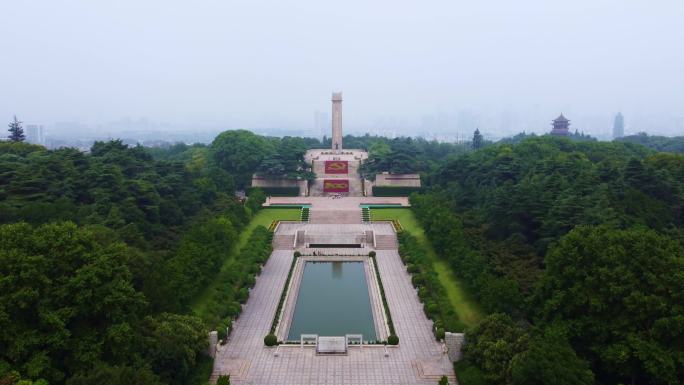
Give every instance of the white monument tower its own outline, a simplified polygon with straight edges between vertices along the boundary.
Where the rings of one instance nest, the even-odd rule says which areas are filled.
[[[342,131],[342,92],[333,92],[332,95],[332,149],[338,151],[343,149],[342,140],[343,136]]]

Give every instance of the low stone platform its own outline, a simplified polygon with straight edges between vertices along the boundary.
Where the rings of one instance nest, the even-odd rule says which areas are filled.
[[[347,349],[346,338],[337,336],[336,337],[326,336],[319,336],[317,342],[316,350],[317,354],[322,354],[326,355],[333,354],[347,354]]]

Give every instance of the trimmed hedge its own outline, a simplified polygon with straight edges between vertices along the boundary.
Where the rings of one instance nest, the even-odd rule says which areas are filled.
[[[281,311],[284,304],[288,289],[297,260],[302,254],[298,251],[294,251],[293,258],[284,287],[281,293],[280,299],[274,316],[270,330],[270,334],[274,334],[277,327]]]
[[[264,340],[264,344],[269,347],[274,346],[278,344],[277,337],[273,334],[269,334],[265,336]]]
[[[277,197],[288,196],[299,196],[299,187],[257,187],[262,190],[266,196],[273,196]]]
[[[422,191],[422,188],[418,187],[406,187],[402,186],[398,187],[386,186],[373,186],[372,190],[373,196],[384,197],[389,197],[408,196],[413,193]]]
[[[398,344],[398,338],[395,331],[389,307],[387,301],[385,293],[383,284],[381,279],[377,262],[376,257],[376,251],[370,251],[369,256],[373,262],[376,276],[383,305],[384,310],[386,315],[390,336],[388,338],[388,342],[392,345]],[[395,336],[397,343],[394,344],[390,343],[390,338]]]

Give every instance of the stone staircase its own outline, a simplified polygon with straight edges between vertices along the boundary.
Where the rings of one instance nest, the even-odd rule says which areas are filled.
[[[323,177],[317,178],[311,182],[309,192],[309,196],[330,196],[336,193],[328,193],[324,192],[323,184],[325,179],[348,179],[349,183],[349,193],[342,193],[343,195],[348,196],[363,196],[363,183],[361,179],[358,175],[349,175],[342,177],[338,175],[337,177]]]
[[[325,161],[321,160],[322,161],[314,161],[313,171],[317,176],[315,180],[310,183],[309,196],[323,196],[332,195],[335,193],[325,193],[323,187],[324,179],[345,179],[349,180],[349,193],[342,193],[346,196],[363,196],[363,182],[359,175],[358,170],[360,166],[360,160],[348,161],[348,174],[325,174]]]
[[[288,235],[283,234],[279,235],[274,235],[272,243],[274,250],[279,249],[292,250],[294,246],[295,235]]]
[[[396,250],[398,247],[398,243],[395,235],[380,235],[376,234],[375,238],[376,242],[375,246],[376,250]]]
[[[362,219],[361,210],[319,210],[311,209],[310,214],[309,223],[316,224],[358,224],[362,223]]]
[[[360,161],[356,160],[348,160],[348,174],[325,174],[325,160],[318,160],[314,161],[313,172],[317,175],[321,177],[325,176],[335,178],[333,177],[337,177],[358,176],[358,170],[360,166]]]

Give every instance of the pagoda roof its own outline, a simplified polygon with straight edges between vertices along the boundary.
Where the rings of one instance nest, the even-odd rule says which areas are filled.
[[[568,122],[571,120],[566,119],[562,113],[561,113],[559,117],[554,120],[554,122]]]

